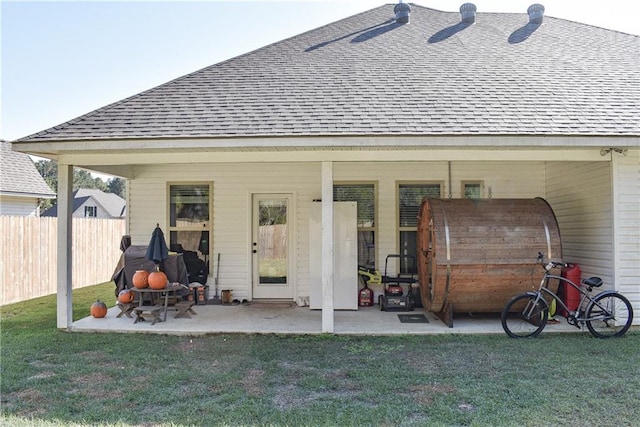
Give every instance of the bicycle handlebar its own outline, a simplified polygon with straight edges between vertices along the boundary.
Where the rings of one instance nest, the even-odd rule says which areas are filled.
[[[539,251],[537,258],[538,263],[540,263],[546,271],[548,271],[553,268],[560,267],[566,268],[568,265],[567,263],[560,261],[561,262],[557,261],[549,260],[545,266],[544,259],[544,255],[540,252]]]

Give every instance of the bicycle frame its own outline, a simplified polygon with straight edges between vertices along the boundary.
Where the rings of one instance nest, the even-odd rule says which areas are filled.
[[[577,326],[577,322],[583,323],[587,321],[604,320],[611,319],[613,316],[609,314],[608,310],[592,298],[590,294],[592,288],[588,287],[586,291],[583,286],[577,284],[567,278],[549,273],[545,267],[545,272],[539,288],[536,293],[536,302],[543,299],[548,308],[549,304],[542,294],[546,294],[551,298],[555,299],[557,304],[561,306],[567,314],[563,315],[569,323]],[[557,279],[562,283],[567,284],[575,288],[581,295],[577,310],[570,310],[569,308],[556,293],[547,288],[551,279]],[[588,303],[595,305],[608,314],[595,317],[587,318],[582,315]],[[616,291],[603,291],[614,293]]]
[[[576,283],[570,279],[556,274],[552,274],[551,270],[560,267],[566,268],[569,264],[550,260],[547,264],[543,264],[543,255],[538,253],[538,262],[544,270],[544,274],[540,282],[538,289],[515,295],[504,307],[501,314],[502,327],[509,336],[513,338],[536,337],[548,324],[550,303],[557,302],[556,308],[563,310],[561,314],[566,318],[567,323],[580,329],[585,326],[594,337],[599,338],[621,337],[627,332],[633,321],[633,308],[630,302],[625,297],[615,290],[606,290],[592,294],[593,290],[602,286],[603,282],[601,278],[594,276]],[[567,291],[571,285],[581,297],[569,298],[566,303],[554,292],[548,287],[555,278]],[[574,307],[575,300],[579,300]]]

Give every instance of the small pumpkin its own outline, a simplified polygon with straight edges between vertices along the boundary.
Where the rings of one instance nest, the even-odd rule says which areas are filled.
[[[127,289],[121,290],[118,295],[118,302],[126,304],[131,303],[134,301],[135,295],[133,291]]]
[[[168,279],[165,273],[161,271],[154,271],[149,275],[148,280],[148,284],[150,288],[156,290],[160,290],[166,288],[168,283]]]
[[[143,289],[148,287],[148,280],[149,274],[150,273],[145,270],[137,270],[134,275],[133,274],[132,280],[134,287],[138,288],[139,289]]]
[[[92,304],[90,310],[91,315],[95,318],[103,318],[106,316],[107,312],[107,307],[105,303],[99,300],[98,300]]]

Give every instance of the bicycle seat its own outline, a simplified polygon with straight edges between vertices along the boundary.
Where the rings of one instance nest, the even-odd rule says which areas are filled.
[[[588,286],[597,288],[598,287],[602,286],[603,282],[601,278],[597,277],[591,277],[583,280],[582,283]]]

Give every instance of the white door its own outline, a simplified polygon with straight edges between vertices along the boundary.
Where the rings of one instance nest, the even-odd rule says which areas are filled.
[[[292,238],[290,220],[292,195],[288,194],[253,194],[252,254],[253,260],[253,299],[293,299],[293,289],[291,277],[291,269],[290,250]]]

